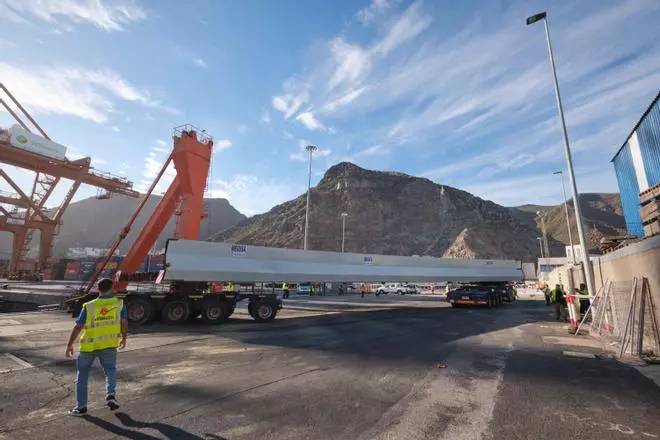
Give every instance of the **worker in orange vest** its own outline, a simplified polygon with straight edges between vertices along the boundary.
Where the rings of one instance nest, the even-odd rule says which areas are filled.
[[[364,284],[361,284],[360,289],[360,293],[362,298],[364,298],[366,290],[366,288]]]

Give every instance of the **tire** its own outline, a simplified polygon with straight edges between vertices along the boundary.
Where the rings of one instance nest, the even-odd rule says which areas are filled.
[[[187,300],[181,299],[172,299],[166,303],[162,310],[162,314],[161,318],[164,323],[172,325],[181,324],[187,321],[190,315],[190,304]]]
[[[255,321],[262,323],[266,322],[270,322],[274,320],[278,310],[276,304],[268,301],[258,301],[249,305],[248,309],[251,315]]]
[[[154,306],[151,300],[147,298],[135,297],[126,299],[126,305],[128,320],[130,324],[139,325],[143,325],[151,320],[155,313]]]
[[[405,293],[400,290],[397,290],[397,294],[400,295],[404,295]]]
[[[201,309],[201,317],[203,322],[208,325],[216,325],[226,321],[227,317],[234,311],[230,309],[227,303],[217,298],[208,298],[203,301]]]

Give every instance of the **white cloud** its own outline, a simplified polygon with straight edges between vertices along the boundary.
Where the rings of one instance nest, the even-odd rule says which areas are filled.
[[[225,198],[235,207],[241,212],[249,216],[265,212],[274,206],[290,199],[298,195],[294,186],[283,183],[281,179],[264,179],[254,175],[246,175],[240,174],[235,176],[230,180],[216,180],[211,183],[211,197],[221,197]],[[257,198],[255,194],[259,195]]]
[[[161,147],[156,146],[151,148],[145,157],[143,171],[142,175],[143,179],[134,187],[138,192],[146,193],[154,180],[162,168],[170,152]],[[171,161],[154,189],[154,193],[161,193],[165,192],[176,176],[176,171]],[[129,170],[127,166],[123,171]]]
[[[414,39],[421,33],[428,28],[432,21],[430,16],[423,13],[420,2],[416,2],[409,7],[393,24],[386,35],[373,49],[383,55],[386,55],[393,50],[406,43]]]
[[[205,69],[209,67],[208,66],[206,62],[203,58],[199,57],[195,57],[194,59],[193,57],[193,62],[198,66]]]
[[[283,137],[288,140],[290,140],[294,138],[294,135],[288,131],[287,130],[283,130],[282,133]]]
[[[249,127],[248,126],[243,124],[239,124],[237,127],[237,131],[241,134],[244,134],[248,132],[249,131]]]
[[[348,91],[345,95],[344,95],[334,100],[329,102],[324,106],[324,110],[329,111],[333,111],[343,106],[351,103],[358,99],[360,95],[366,91],[366,87],[362,87]]]
[[[371,65],[367,52],[363,50],[360,46],[347,43],[341,38],[335,38],[330,43],[330,52],[336,64],[336,68],[329,79],[327,87],[330,91],[341,84],[354,84],[361,76],[367,72]]]
[[[0,78],[21,103],[37,113],[41,112],[75,116],[99,123],[107,122],[109,113],[115,112],[114,106],[118,99],[174,113],[178,111],[152,99],[148,91],[135,88],[116,73],[108,69],[90,70],[65,66],[61,67],[43,66],[20,67],[0,62]]]
[[[168,147],[169,145],[167,141],[160,139],[156,139],[156,144],[162,147]]]
[[[372,22],[380,14],[381,14],[388,8],[392,5],[393,1],[391,0],[372,0],[371,4],[365,8],[361,9],[356,13],[355,18],[363,24],[368,24]]]
[[[146,13],[134,0],[112,0],[108,1],[100,0],[0,0],[0,18],[21,22],[26,21],[26,17],[33,16],[46,22],[55,22],[61,17],[77,22],[87,22],[107,31],[121,31],[128,25],[143,20],[147,17]]]
[[[326,127],[321,122],[317,120],[312,112],[308,111],[299,114],[295,119],[299,121],[307,128],[312,131],[317,130],[326,130]]]
[[[271,118],[269,112],[266,110],[264,110],[259,122],[266,125],[270,125],[271,123]]]
[[[232,146],[232,142],[228,139],[220,139],[216,141],[214,141],[214,151],[217,152],[228,148]]]
[[[115,132],[119,132],[122,131],[118,128],[120,127],[114,126],[113,126],[109,128],[111,129],[111,130]]]

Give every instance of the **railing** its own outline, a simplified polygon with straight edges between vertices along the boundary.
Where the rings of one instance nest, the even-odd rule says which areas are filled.
[[[175,137],[182,137],[182,135],[189,135],[189,133],[193,131],[196,132],[196,136],[198,141],[203,144],[208,144],[212,142],[213,138],[211,135],[207,134],[205,130],[200,129],[191,124],[185,124],[174,128],[173,132]]]

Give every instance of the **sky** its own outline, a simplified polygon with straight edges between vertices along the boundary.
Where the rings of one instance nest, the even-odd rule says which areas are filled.
[[[579,192],[617,192],[611,159],[660,88],[660,3],[656,0],[583,0],[579,2],[528,0],[331,0],[222,0],[0,0],[0,79],[31,112],[54,140],[68,147],[68,159],[90,156],[94,167],[129,178],[142,192],[149,186],[171,148],[173,127],[190,122],[213,136],[215,143],[207,195],[226,198],[245,215],[258,214],[306,192],[308,159],[303,147],[311,143],[319,147],[312,161],[312,186],[332,164],[347,160],[369,169],[399,171],[463,189],[508,207],[528,203],[552,204],[562,202],[561,181],[551,173],[566,167],[543,25],[524,26],[526,16],[547,10]],[[4,166],[23,188],[29,188],[33,173]],[[96,194],[95,188],[82,187],[76,199]],[[14,120],[0,110],[0,126],[8,127]],[[171,169],[158,189],[162,192],[173,175]],[[62,186],[54,196],[62,198],[68,188]]]

